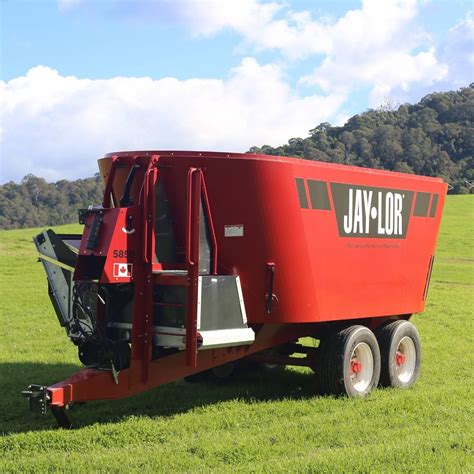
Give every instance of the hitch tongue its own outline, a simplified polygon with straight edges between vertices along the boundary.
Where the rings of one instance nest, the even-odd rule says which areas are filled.
[[[30,410],[34,412],[38,412],[46,416],[48,407],[49,406],[53,415],[61,428],[69,429],[72,427],[72,423],[68,417],[63,407],[59,407],[54,405],[50,405],[51,398],[49,393],[47,387],[35,384],[32,384],[28,386],[27,390],[22,391],[23,396],[29,399]]]
[[[22,391],[23,396],[29,399],[30,410],[34,412],[38,412],[44,415],[47,413],[48,402],[50,401],[50,397],[47,390],[47,387],[35,384],[32,384],[28,386],[27,390]]]

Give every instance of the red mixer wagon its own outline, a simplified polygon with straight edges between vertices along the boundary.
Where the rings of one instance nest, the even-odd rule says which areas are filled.
[[[407,388],[414,383],[419,373],[421,353],[418,334],[409,317],[424,310],[447,187],[442,179],[267,155],[205,152],[142,151],[113,153],[98,161],[104,184],[103,204],[78,211],[85,230],[82,235],[59,235],[48,229],[34,239],[47,275],[50,296],[59,321],[79,351],[79,358],[86,367],[69,378],[51,386],[30,385],[24,393],[30,400],[30,408],[46,413],[49,406],[61,425],[71,426],[64,409],[78,402],[126,397],[181,378],[204,372],[220,376],[228,375],[236,364],[251,360],[255,364],[307,365],[315,370],[317,388],[324,393],[364,396],[379,384]],[[301,337],[312,337],[319,341],[318,347],[306,347],[297,343]]]

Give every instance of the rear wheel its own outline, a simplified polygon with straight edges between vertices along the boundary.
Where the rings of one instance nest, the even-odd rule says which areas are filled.
[[[415,383],[419,375],[421,363],[421,346],[418,332],[413,324],[405,320],[397,320],[384,325],[376,331],[376,334],[380,349],[381,355],[381,370],[380,385],[401,388],[409,388]]]
[[[315,368],[318,386],[323,393],[338,395],[344,394],[353,397],[363,397],[370,393],[378,384],[380,373],[380,353],[376,337],[367,327],[355,325],[333,334],[321,341],[318,351],[318,356]]]

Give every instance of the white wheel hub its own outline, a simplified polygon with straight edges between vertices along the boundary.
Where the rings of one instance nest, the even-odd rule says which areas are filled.
[[[399,343],[395,355],[395,373],[397,378],[403,383],[409,383],[414,374],[416,365],[416,349],[413,341],[409,336],[404,336]]]
[[[349,369],[349,380],[355,390],[359,392],[362,392],[366,391],[370,384],[373,377],[374,365],[374,361],[372,351],[368,344],[362,342],[356,345],[351,355]]]

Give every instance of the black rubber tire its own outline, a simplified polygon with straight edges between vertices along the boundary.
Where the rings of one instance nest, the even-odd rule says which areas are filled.
[[[258,368],[264,373],[271,374],[279,374],[283,372],[287,366],[278,364],[261,363]]]
[[[330,335],[322,340],[318,349],[318,355],[315,367],[316,371],[316,377],[318,390],[322,393],[336,395],[346,395],[350,397],[365,397],[378,385],[380,374],[380,368],[381,364],[380,353],[376,337],[368,328],[360,325],[355,325]],[[351,357],[356,346],[361,343],[365,343],[369,348],[372,354],[373,368],[369,384],[364,390],[358,390],[351,384]]]
[[[386,387],[393,387],[405,389],[410,388],[416,381],[419,375],[421,364],[421,346],[419,334],[416,328],[411,322],[404,320],[395,320],[387,323],[377,329],[375,333],[379,344],[381,356],[381,368],[380,385]],[[414,369],[412,376],[408,381],[403,381],[396,375],[396,352],[400,342],[405,337],[409,337],[413,342],[416,353],[416,357]]]

